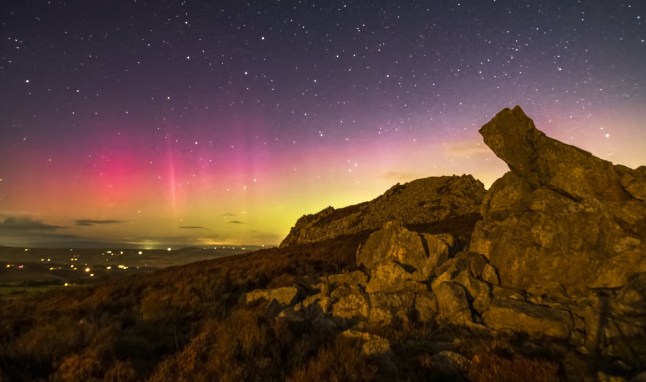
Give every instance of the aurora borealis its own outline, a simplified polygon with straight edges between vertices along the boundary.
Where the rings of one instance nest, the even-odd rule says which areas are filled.
[[[0,246],[96,246],[113,242],[152,248],[167,245],[278,244],[299,216],[331,206],[340,207],[374,198],[396,183],[427,176],[471,173],[488,186],[507,169],[484,145],[476,130],[502,108],[520,104],[540,129],[555,138],[587,150],[600,157],[633,167],[646,163],[646,3],[642,1],[339,1],[23,1],[6,1],[0,8]]]

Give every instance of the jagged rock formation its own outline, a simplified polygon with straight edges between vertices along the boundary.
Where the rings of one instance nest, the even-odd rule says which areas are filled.
[[[538,130],[520,107],[503,110],[480,130],[487,145],[509,165],[510,171],[492,185],[482,203],[483,220],[477,223],[470,244],[470,250],[484,254],[499,273],[501,289],[513,294],[520,293],[522,299],[513,300],[494,290],[494,301],[483,316],[485,324],[492,328],[524,332],[534,336],[546,334],[568,340],[592,353],[619,358],[637,368],[646,365],[646,226],[646,166],[634,170],[602,160],[585,151],[550,138]],[[632,305],[629,312],[623,309],[628,295]]]
[[[646,271],[646,167],[633,170],[623,166],[615,166],[584,151],[549,138],[535,128],[533,122],[517,106],[514,110],[504,109],[480,130],[486,142],[497,155],[508,163],[511,171],[493,184],[482,204],[483,221],[477,224],[470,247],[474,251],[484,254],[500,272],[502,286],[525,290],[532,293],[570,296],[587,294],[591,288],[617,288],[625,285],[630,275]]]
[[[429,178],[394,187],[375,201],[338,210],[330,209],[300,219],[281,246],[311,242],[369,231],[373,232],[357,250],[356,261],[359,270],[350,273],[325,276],[309,288],[314,292],[299,302],[294,300],[281,317],[300,322],[309,320],[317,325],[365,341],[364,354],[392,357],[390,343],[369,329],[413,320],[467,328],[472,331],[495,336],[512,333],[532,339],[549,339],[566,342],[582,354],[617,362],[624,374],[642,370],[646,363],[646,166],[634,170],[599,159],[584,151],[549,138],[539,131],[520,108],[503,110],[481,129],[485,142],[511,169],[482,196],[482,185],[470,176]],[[482,220],[478,221],[472,234],[463,235],[450,224],[464,217],[476,215],[473,208],[481,201]],[[458,354],[452,355],[461,370],[470,362]],[[459,241],[471,238],[468,247]],[[441,350],[433,356],[442,360]]]
[[[329,207],[316,214],[301,217],[280,246],[284,247],[295,244],[317,242],[341,236],[374,231],[380,229],[386,221],[397,220],[407,227],[423,232],[450,232],[458,235],[462,239],[467,239],[471,232],[471,225],[480,218],[479,207],[485,191],[483,184],[469,175],[449,176],[420,179],[401,185],[394,186],[381,196],[372,201],[340,209]]]

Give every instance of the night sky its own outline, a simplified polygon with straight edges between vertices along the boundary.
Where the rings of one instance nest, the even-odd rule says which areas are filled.
[[[330,206],[339,207],[372,199],[396,183],[429,176],[471,173],[488,186],[508,168],[485,147],[477,130],[502,108],[519,104],[546,134],[612,161],[635,167],[646,163],[646,2],[642,0],[466,1],[199,1],[85,0],[81,1],[7,0],[0,5],[0,245],[29,246],[81,246],[123,243],[145,247],[173,245],[257,244],[276,245],[300,216]]]

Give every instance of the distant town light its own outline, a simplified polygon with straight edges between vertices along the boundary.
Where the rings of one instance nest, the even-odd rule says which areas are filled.
[[[170,252],[172,249],[171,247],[168,247],[167,250],[168,251]]]

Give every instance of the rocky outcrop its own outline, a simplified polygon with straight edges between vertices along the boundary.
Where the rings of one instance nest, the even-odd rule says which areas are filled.
[[[248,292],[245,296],[245,302],[248,304],[261,300],[265,300],[270,302],[274,301],[281,305],[286,306],[292,305],[296,301],[298,297],[299,291],[296,287],[283,287],[279,288],[262,290],[256,290]]]
[[[481,211],[484,219],[477,223],[470,245],[470,250],[484,254],[498,271],[502,286],[524,290],[536,294],[556,294],[570,296],[584,296],[591,288],[621,288],[632,274],[646,271],[646,167],[635,170],[614,165],[578,148],[564,144],[548,137],[538,130],[520,108],[504,109],[480,130],[487,145],[508,164],[511,171],[495,182],[484,198]]]
[[[520,108],[503,110],[480,130],[486,142],[512,170],[496,181],[483,197],[481,184],[469,176],[430,178],[395,187],[374,201],[338,210],[330,208],[318,214],[302,217],[282,245],[311,242],[360,233],[370,233],[356,251],[356,271],[322,276],[315,285],[248,293],[247,302],[262,298],[281,304],[279,318],[300,323],[307,321],[324,333],[340,332],[361,342],[363,354],[385,359],[389,368],[395,368],[396,347],[382,336],[384,328],[419,324],[460,330],[490,338],[522,338],[539,343],[555,341],[597,361],[603,359],[624,375],[636,375],[646,363],[646,166],[634,170],[611,164],[575,147],[553,140],[538,130]],[[418,343],[413,345],[431,353],[419,361],[442,375],[464,375],[471,361],[455,351]],[[467,220],[474,228],[472,234],[464,232]],[[298,291],[311,293],[298,302]],[[479,214],[473,209],[482,200]]]
[[[462,239],[468,239],[474,224],[480,218],[479,207],[485,191],[483,184],[469,175],[425,178],[394,186],[383,195],[372,201],[340,209],[329,207],[316,214],[301,217],[281,244],[281,248],[298,243],[312,243],[347,235],[375,231],[381,228],[387,221],[398,220],[405,226],[421,232],[436,233],[451,233]]]
[[[483,255],[470,252],[461,252],[454,255],[454,238],[448,234],[433,235],[411,231],[396,221],[386,222],[382,229],[373,233],[357,251],[357,263],[363,270],[325,276],[312,288],[320,292],[303,299],[296,311],[307,311],[315,315],[328,315],[335,320],[339,327],[350,327],[360,322],[365,322],[374,325],[388,325],[394,322],[406,323],[413,319],[425,322],[437,321],[454,325],[476,327],[479,320],[476,316],[490,307],[492,286],[485,279],[497,282],[496,273]]]
[[[385,224],[383,229],[374,232],[360,248],[357,253],[357,265],[365,267],[370,273],[370,280],[366,288],[368,292],[394,292],[407,289],[414,289],[416,282],[426,281],[437,265],[447,260],[451,250],[455,243],[453,237],[448,234],[431,235],[413,232],[403,227],[400,222],[392,221]]]
[[[494,298],[487,309],[480,310],[485,325],[494,330],[526,333],[532,337],[548,336],[566,340],[588,352],[607,359],[620,359],[627,369],[638,370],[646,363],[646,281],[646,166],[634,170],[602,160],[585,151],[550,138],[538,130],[520,108],[504,109],[480,130],[487,145],[508,164],[511,171],[495,182],[484,197],[481,212],[484,219],[477,223],[469,246],[470,250],[485,255],[490,263],[486,279],[493,285],[498,278],[500,287],[493,288]]]

